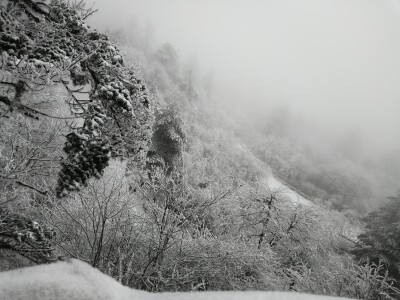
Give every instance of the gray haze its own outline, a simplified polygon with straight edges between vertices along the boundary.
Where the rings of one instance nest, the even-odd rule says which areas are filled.
[[[122,26],[134,15],[144,24],[149,21],[154,25],[157,43],[170,42],[177,48],[182,59],[196,53],[201,68],[204,72],[214,70],[217,80],[216,99],[248,107],[255,111],[270,111],[275,105],[285,105],[291,112],[317,124],[317,128],[332,135],[361,141],[364,154],[380,154],[392,152],[400,148],[399,130],[400,125],[400,4],[395,0],[183,0],[96,0],[96,6],[100,11],[88,21],[99,29]]]

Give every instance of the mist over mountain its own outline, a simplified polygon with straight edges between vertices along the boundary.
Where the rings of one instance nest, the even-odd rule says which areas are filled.
[[[308,0],[302,1],[184,1],[175,0],[171,1],[116,1],[111,4],[107,1],[95,1],[100,10],[89,22],[101,28],[129,27],[130,20],[137,20],[137,24],[152,24],[157,42],[171,42],[177,49],[181,57],[185,58],[195,53],[201,69],[204,73],[212,70],[215,74],[215,100],[233,105],[240,110],[246,109],[253,117],[264,118],[273,107],[280,106],[289,107],[293,114],[305,118],[329,137],[341,143],[350,135],[355,135],[362,145],[358,151],[363,158],[374,159],[400,150],[400,141],[396,132],[400,125],[397,113],[400,109],[400,89],[398,83],[400,76],[400,38],[399,3],[395,1],[323,1]],[[305,137],[311,133],[304,132]]]
[[[121,291],[137,294],[184,291],[282,291],[373,300],[400,299],[400,193],[400,141],[397,136],[400,88],[400,5],[395,1],[328,0],[238,1],[136,0],[98,1],[94,7],[90,1],[44,0],[1,0],[0,9],[0,271],[76,258],[87,263],[60,264],[42,269],[66,275],[77,265],[91,272],[95,281],[112,282]],[[14,293],[17,286],[25,287],[23,295],[46,293],[50,281],[63,290],[75,291],[62,277],[39,276],[35,282],[25,276],[18,279],[10,272],[3,277],[16,285],[0,285],[0,292]],[[88,296],[97,299],[90,289]],[[26,272],[35,273],[40,267]]]

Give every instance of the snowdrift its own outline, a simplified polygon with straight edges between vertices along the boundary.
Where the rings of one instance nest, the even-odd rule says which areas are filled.
[[[179,300],[203,300],[207,299],[216,300],[313,300],[321,299],[323,300],[344,299],[344,298],[329,297],[283,292],[202,292],[180,293],[167,293],[153,294],[146,292],[130,289],[122,285],[110,277],[91,267],[87,264],[78,260],[72,259],[65,262],[60,262],[49,265],[43,265],[4,272],[0,273],[0,300],[51,300],[55,299],[62,300],[72,299],[77,300],[122,300],[126,299],[145,300],[166,300],[170,299]]]

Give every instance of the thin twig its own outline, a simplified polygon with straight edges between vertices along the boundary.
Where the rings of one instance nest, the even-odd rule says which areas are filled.
[[[48,195],[48,191],[42,191],[30,185],[20,181],[16,181],[16,183],[20,185],[34,190],[41,194],[46,196]]]
[[[78,118],[73,116],[69,117],[59,117],[50,115],[43,112],[41,112],[37,110],[25,105],[19,104],[19,107],[25,108],[41,115],[51,118],[58,119],[76,119]]]

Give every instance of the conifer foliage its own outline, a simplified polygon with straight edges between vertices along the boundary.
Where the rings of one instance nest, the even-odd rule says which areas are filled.
[[[56,190],[58,198],[64,196],[70,191],[76,190],[92,176],[99,177],[111,156],[144,157],[150,140],[153,116],[152,107],[146,88],[131,69],[126,67],[118,49],[106,36],[90,29],[82,19],[92,12],[84,8],[82,1],[72,2],[57,0],[38,5],[35,1],[8,0],[1,18],[0,47],[3,58],[3,66],[16,77],[22,79],[27,88],[35,90],[49,84],[67,84],[71,80],[78,91],[86,85],[90,86],[90,100],[81,101],[76,98],[72,101],[79,111],[71,109],[72,114],[85,120],[82,127],[72,127],[72,132],[68,135],[65,147],[66,157],[61,163],[61,170]],[[14,105],[8,100],[8,105]]]
[[[5,211],[0,209],[0,248],[11,249],[37,263],[43,263],[57,260],[57,257],[54,251],[53,244],[53,239],[55,232],[46,226],[43,225],[17,214],[10,214]]]
[[[110,146],[106,141],[91,139],[93,140],[86,140],[74,132],[72,132],[67,137],[67,142],[64,148],[64,151],[69,154],[67,158],[61,162],[62,167],[62,171],[59,177],[57,194],[61,197],[64,190],[79,190],[82,185],[86,185],[88,179],[92,177],[100,178],[103,171],[108,165]]]
[[[152,139],[152,145],[151,150],[148,155],[151,161],[161,160],[160,162],[168,168],[172,168],[177,161],[181,157],[185,138],[185,134],[183,128],[183,123],[180,117],[178,109],[175,104],[171,104],[164,109],[160,109],[156,114],[154,128],[154,133]]]

